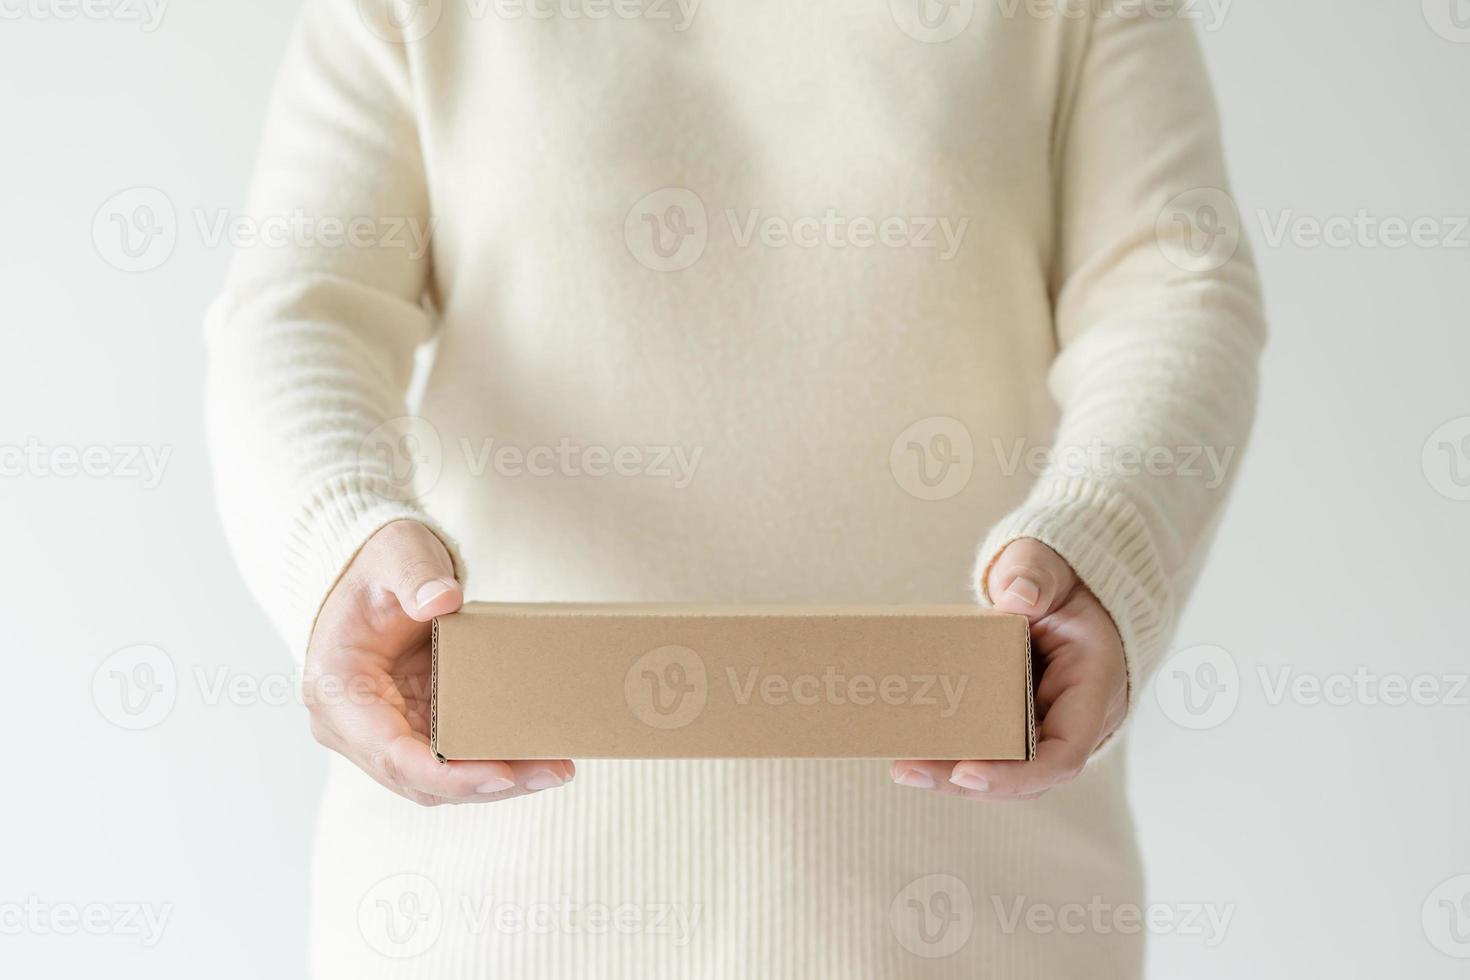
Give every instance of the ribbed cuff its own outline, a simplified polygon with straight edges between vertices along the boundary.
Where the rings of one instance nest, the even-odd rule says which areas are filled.
[[[377,491],[357,476],[336,479],[316,489],[300,509],[288,528],[282,587],[283,622],[279,624],[295,655],[303,657],[324,601],[367,541],[380,529],[396,520],[411,520],[423,524],[437,536],[448,551],[457,581],[463,586],[467,575],[457,543],[413,501],[398,500]]]
[[[1058,553],[1096,596],[1112,618],[1122,638],[1128,677],[1129,713],[1160,660],[1172,628],[1174,602],[1148,530],[1136,508],[1116,489],[1080,477],[1043,480],[1033,489],[1026,502],[994,526],[980,548],[976,568],[976,590],[983,605],[993,605],[985,590],[987,573],[1003,549],[1020,538],[1035,538]]]

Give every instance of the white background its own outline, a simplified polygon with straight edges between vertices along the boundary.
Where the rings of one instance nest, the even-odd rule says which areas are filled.
[[[1470,2],[1441,0],[1235,0],[1221,22],[1201,3],[1202,37],[1221,100],[1238,200],[1266,278],[1272,332],[1258,432],[1212,561],[1175,643],[1185,658],[1164,668],[1166,713],[1151,691],[1132,732],[1132,780],[1153,901],[1234,905],[1226,942],[1208,951],[1195,938],[1158,937],[1150,949],[1154,977],[1463,977],[1470,961],[1451,958],[1449,906],[1470,884],[1445,881],[1470,872],[1470,707],[1376,705],[1354,692],[1343,706],[1274,695],[1281,677],[1430,677],[1447,688],[1469,669],[1470,514],[1470,422],[1470,233],[1450,219],[1470,214]],[[300,976],[304,968],[304,871],[323,759],[295,706],[211,695],[220,678],[286,678],[292,666],[233,572],[212,511],[200,422],[201,314],[221,279],[228,250],[203,242],[194,215],[238,208],[271,80],[296,4],[173,2],[153,32],[122,18],[56,19],[66,0],[0,0],[0,181],[4,234],[0,241],[0,444],[169,450],[164,478],[0,476],[0,582],[8,676],[4,802],[0,807],[0,906],[34,897],[52,907],[146,903],[172,910],[156,948],[120,927],[103,936],[39,934],[0,918],[0,971],[9,976],[225,977]],[[162,189],[179,215],[177,247],[162,268],[129,274],[108,265],[93,243],[93,217],[118,191],[142,185]],[[173,711],[150,729],[127,733],[109,721],[92,692],[99,666],[105,708],[114,650],[156,645],[177,669]],[[1434,218],[1446,245],[1383,247],[1370,224],[1345,247],[1268,239],[1283,220],[1296,229],[1362,212],[1371,220]],[[1199,644],[1224,648],[1211,663],[1238,672],[1200,731],[1182,725],[1180,673],[1201,680]],[[1445,448],[1428,439],[1443,422],[1460,419]]]

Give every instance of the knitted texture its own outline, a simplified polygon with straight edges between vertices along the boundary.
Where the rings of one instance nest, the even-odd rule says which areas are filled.
[[[916,5],[753,1],[594,6],[433,2],[387,18],[379,2],[307,0],[270,111],[245,216],[287,234],[240,247],[208,322],[207,418],[222,522],[247,582],[294,651],[303,652],[321,603],[364,542],[388,521],[422,520],[448,544],[472,600],[965,602],[1006,543],[1033,536],[1060,552],[1109,611],[1123,636],[1134,702],[1162,657],[1209,543],[1251,422],[1263,328],[1256,276],[1230,201],[1211,95],[1188,17],[1158,5],[1125,17],[1033,4]],[[1131,977],[1141,968],[1142,936],[1124,929],[1038,932],[1026,910],[1143,901],[1118,752],[1108,752],[1073,783],[1027,805],[986,806],[892,786],[885,762],[588,762],[569,788],[503,804],[419,810],[337,763],[323,804],[313,901],[313,973],[319,977]],[[568,906],[638,911],[628,930],[557,918],[545,929],[474,911]],[[409,954],[379,920],[408,887],[436,930]],[[652,926],[678,913],[696,918],[685,935]]]

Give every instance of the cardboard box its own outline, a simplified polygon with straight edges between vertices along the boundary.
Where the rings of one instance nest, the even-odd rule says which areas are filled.
[[[501,604],[472,603],[434,622],[432,747],[441,759],[612,758],[908,758],[1012,760],[1032,757],[1035,743],[1029,639],[1026,619],[969,606],[868,607]]]

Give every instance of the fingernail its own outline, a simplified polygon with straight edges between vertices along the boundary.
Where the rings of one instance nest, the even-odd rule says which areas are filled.
[[[538,769],[527,778],[525,785],[528,790],[537,791],[558,787],[564,784],[563,778],[551,770],[547,769]]]
[[[915,788],[928,789],[933,789],[935,785],[933,778],[925,771],[910,769],[904,771],[897,776],[895,780],[899,784]]]
[[[949,781],[953,784],[965,789],[977,791],[987,791],[989,787],[988,781],[975,773],[963,770],[956,770],[951,776]]]
[[[1040,588],[1034,581],[1023,576],[1017,576],[1005,590],[1006,594],[1013,596],[1029,606],[1035,606],[1040,596]]]
[[[420,587],[415,596],[417,607],[422,608],[455,587],[454,583],[443,580],[431,580]]]
[[[496,778],[480,786],[476,790],[476,794],[493,794],[503,792],[511,788],[515,785],[513,780],[502,778]]]

